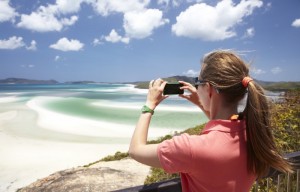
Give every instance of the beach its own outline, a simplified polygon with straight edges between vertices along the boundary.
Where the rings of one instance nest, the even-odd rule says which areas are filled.
[[[54,172],[65,169],[84,165],[100,159],[117,151],[127,152],[128,146],[128,140],[123,138],[121,142],[115,143],[108,141],[106,142],[99,138],[99,142],[97,142],[97,137],[102,135],[94,130],[98,126],[87,120],[87,122],[82,119],[78,119],[64,115],[56,114],[45,111],[34,112],[29,110],[24,109],[17,111],[12,111],[0,113],[1,130],[0,135],[0,151],[1,155],[0,172],[0,191],[14,191],[19,188],[29,184]],[[78,130],[73,133],[67,128],[74,127],[85,127],[89,131]],[[29,130],[8,129],[13,125],[20,125],[20,127],[29,127]],[[103,137],[108,136],[113,137],[115,131],[105,130]],[[62,127],[66,127],[60,133],[57,127]],[[36,132],[35,129],[41,128],[42,130]]]
[[[1,158],[0,167],[0,191],[14,191],[50,174],[62,170],[85,165],[96,161],[108,155],[113,155],[116,151],[127,152],[131,136],[141,108],[146,96],[145,90],[139,91],[128,85],[108,86],[104,87],[100,86],[73,86],[66,88],[48,86],[31,88],[17,87],[2,91],[0,95],[0,154]],[[200,123],[202,119],[195,121],[190,120],[198,116],[201,111],[186,104],[175,98],[162,105],[160,109],[157,109],[156,116],[149,132],[149,138],[155,138],[176,132]],[[181,115],[188,123],[182,122]],[[181,122],[187,126],[181,128]],[[179,120],[174,122],[171,117]]]

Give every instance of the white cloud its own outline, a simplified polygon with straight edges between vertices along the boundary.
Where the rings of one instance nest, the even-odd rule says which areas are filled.
[[[34,11],[28,14],[22,14],[20,17],[20,21],[17,25],[17,27],[28,29],[34,31],[40,32],[61,31],[67,27],[75,24],[79,19],[77,15],[66,15],[76,13],[80,11],[82,2],[92,6],[96,12],[103,16],[107,16],[116,13],[123,13],[123,27],[125,32],[123,37],[116,33],[112,33],[106,37],[107,41],[114,42],[120,42],[129,43],[131,37],[132,38],[141,39],[150,36],[153,32],[153,30],[168,23],[169,19],[164,19],[162,11],[155,9],[147,9],[147,7],[150,3],[150,0],[75,0],[56,0],[55,3],[44,6],[40,6]],[[101,43],[99,39],[93,42],[94,45]]]
[[[95,46],[97,46],[103,44],[103,43],[100,39],[96,38],[94,39],[92,44]]]
[[[63,51],[77,51],[82,50],[82,49],[84,45],[84,44],[79,41],[74,39],[68,40],[68,39],[64,37],[64,38],[59,39],[57,42],[57,43],[51,45],[48,47],[55,49]]]
[[[18,27],[27,29],[39,32],[58,31],[60,31],[61,30],[63,26],[62,25],[54,16],[55,15],[45,15],[47,14],[33,12],[29,15],[22,14],[21,16],[21,20],[17,25]]]
[[[255,68],[251,68],[250,72],[251,71],[254,75],[261,75],[266,73],[264,70]]]
[[[146,9],[148,10],[138,11],[128,12],[124,14],[124,22],[123,26],[125,30],[127,36],[131,38],[141,39],[149,36],[152,34],[153,30],[169,22],[169,20],[167,19],[163,19],[162,16],[163,16],[161,11],[157,9]]]
[[[9,1],[10,0],[1,0],[0,3],[0,22],[10,21],[14,21],[14,19],[18,14],[15,10],[15,9],[10,6]]]
[[[13,36],[8,39],[0,40],[0,49],[10,49],[10,50],[19,48],[25,46],[25,42],[24,44],[23,39],[24,38],[20,37]]]
[[[163,19],[163,15],[161,10],[155,9],[149,9],[145,8],[150,4],[150,0],[121,0],[123,1],[117,0],[96,0],[92,4],[94,8],[99,14],[103,16],[107,16],[114,13],[124,13],[123,23],[123,27],[125,31],[124,38],[115,32],[117,31],[111,31],[110,35],[105,37],[106,41],[115,42],[120,42],[129,43],[131,37],[132,38],[141,39],[150,36],[153,32],[153,30],[169,22],[167,19]]]
[[[192,69],[189,70],[185,72],[183,72],[183,75],[190,77],[198,77],[199,73],[199,71],[196,71]]]
[[[182,0],[159,0],[157,1],[158,5],[162,5],[168,7],[172,5],[173,7],[177,7],[181,4]]]
[[[58,56],[55,56],[54,62],[55,60],[57,62],[59,59],[60,61],[60,56],[56,55]]]
[[[72,16],[68,19],[69,18],[62,18],[60,22],[61,22],[62,25],[69,26],[73,25],[78,19],[78,16]]]
[[[293,27],[299,28],[300,26],[300,17],[299,19],[295,19],[292,24]]]
[[[265,7],[265,11],[269,11],[272,7],[272,3],[270,2],[268,2]]]
[[[86,2],[90,2],[87,0],[56,0],[56,5],[59,11],[64,14],[73,13],[75,13],[79,11],[81,7],[81,3]]]
[[[26,68],[32,68],[36,66],[31,64],[26,65],[22,64],[24,65],[20,65],[21,67]]]
[[[94,1],[93,6],[96,11],[103,16],[108,16],[108,15],[116,12],[119,13],[124,13],[133,11],[142,10],[150,3],[150,0],[95,0],[95,3]]]
[[[181,36],[193,38],[197,38],[208,41],[214,41],[223,40],[237,35],[234,29],[235,26],[243,21],[243,18],[252,14],[253,10],[262,6],[263,2],[259,0],[242,0],[239,4],[235,5],[233,4],[232,0],[223,0],[218,3],[215,7],[202,3],[193,5],[184,11],[180,13],[180,15],[176,17],[177,22],[172,26],[172,32],[176,34],[177,36]]]
[[[169,6],[177,7],[181,5],[181,4],[186,2],[187,3],[199,3],[205,1],[203,0],[158,0],[157,3],[159,5],[161,5],[165,7],[171,7]]]
[[[123,37],[121,36],[113,29],[108,36],[105,36],[104,38],[106,41],[114,43],[121,42],[128,44],[130,40],[128,37]]]
[[[37,44],[35,40],[32,40],[30,46],[26,46],[27,51],[28,50],[33,50],[31,51],[37,50],[36,44]]]
[[[56,31],[60,31],[65,27],[73,25],[78,19],[78,17],[74,15],[69,18],[67,17],[63,17],[63,14],[77,12],[80,8],[81,0],[72,1],[62,0],[57,0],[57,4],[51,5],[50,3],[47,7],[43,6],[40,6],[36,11],[29,14],[30,15],[22,14],[20,20],[20,21],[17,25],[18,27],[28,29],[33,31],[42,32]]]
[[[255,30],[252,26],[251,28],[248,28],[245,33],[243,38],[252,38],[255,34]]]
[[[283,71],[282,70],[280,67],[274,67],[276,68],[272,68],[271,71],[273,74],[277,74]]]

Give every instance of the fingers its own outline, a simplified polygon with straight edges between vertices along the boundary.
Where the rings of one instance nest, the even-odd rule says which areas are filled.
[[[152,86],[160,86],[164,81],[160,78],[159,78],[155,80],[153,84],[155,84]]]
[[[162,91],[167,83],[167,81],[163,81],[161,85],[160,84],[160,88]]]
[[[191,92],[196,92],[197,91],[195,87],[193,87],[195,86],[190,83],[184,81],[180,81],[178,82],[183,84],[184,85],[180,88],[183,89],[187,90]]]
[[[186,99],[190,100],[188,99],[190,99],[190,95],[188,95],[181,94],[178,96],[183,98]]]
[[[182,84],[184,85],[180,88],[185,89],[186,89],[190,87],[193,87],[193,85],[187,82],[183,81],[177,81]]]
[[[153,84],[155,80],[151,80],[149,83],[149,88],[153,87]]]
[[[186,86],[192,85],[190,83],[183,81],[177,81],[180,83]]]
[[[149,88],[156,87],[160,87],[167,82],[165,82],[165,81],[160,78],[159,78],[155,80],[151,80],[149,84]]]

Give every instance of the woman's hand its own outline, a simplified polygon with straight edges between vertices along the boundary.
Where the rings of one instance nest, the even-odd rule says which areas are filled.
[[[169,96],[162,95],[165,86],[167,82],[161,79],[156,79],[158,80],[154,80],[150,81],[149,86],[149,88],[147,98],[146,105],[153,110],[154,110],[157,105],[163,100]]]
[[[180,88],[186,90],[187,90],[191,93],[189,94],[185,94],[179,95],[179,96],[188,100],[194,104],[198,106],[202,109],[202,105],[201,105],[197,91],[197,90],[194,86],[187,82],[181,81],[178,82],[183,84],[184,85]]]
[[[179,95],[179,96],[188,100],[200,108],[205,114],[209,119],[210,115],[210,112],[204,109],[200,101],[199,96],[197,92],[197,90],[194,86],[189,83],[183,81],[179,81],[179,83],[181,83],[184,85],[180,88],[183,89],[187,90],[191,93],[189,94],[183,95],[185,94]]]

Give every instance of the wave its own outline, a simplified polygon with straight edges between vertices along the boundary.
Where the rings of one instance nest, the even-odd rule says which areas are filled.
[[[111,86],[103,87],[95,87],[87,88],[75,89],[73,90],[80,91],[98,92],[109,93],[118,93],[116,92],[124,93],[141,94],[147,94],[148,90],[144,89],[139,89],[134,87],[136,86],[132,84],[112,84]],[[103,85],[102,83],[101,85]]]
[[[135,125],[126,125],[124,124],[111,122],[94,120],[86,118],[80,117],[76,117],[52,111],[43,107],[43,103],[55,100],[58,98],[48,97],[35,97],[27,102],[26,105],[31,109],[37,112],[38,114],[37,124],[42,128],[58,132],[68,133],[70,134],[86,136],[106,137],[123,138],[131,138]],[[154,138],[171,133],[173,130],[161,128],[152,127],[149,133],[149,138]]]
[[[141,108],[144,103],[145,102],[131,102],[130,104],[122,102],[114,102],[107,100],[102,100],[100,101],[99,101],[91,103],[91,105],[101,107],[113,108],[132,109],[137,110],[141,109]],[[188,106],[190,105],[184,106],[180,106],[164,104],[160,104],[155,110],[160,111],[180,112],[202,112],[198,107],[194,106]]]
[[[15,96],[7,96],[5,97],[0,97],[0,103],[7,103],[19,101],[19,98]]]

